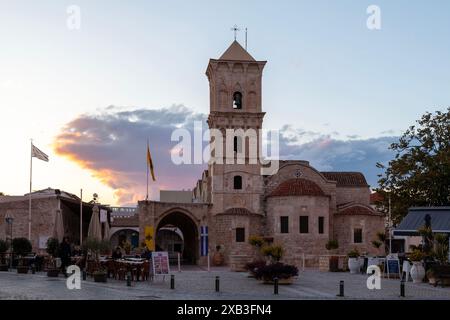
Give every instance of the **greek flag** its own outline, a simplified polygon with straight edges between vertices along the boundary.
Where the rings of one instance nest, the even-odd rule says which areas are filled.
[[[43,161],[49,162],[49,157],[43,152],[32,144],[32,157],[35,157]]]
[[[208,254],[208,226],[201,226],[200,229],[200,236],[201,243],[200,248],[201,246],[201,256],[207,256]]]

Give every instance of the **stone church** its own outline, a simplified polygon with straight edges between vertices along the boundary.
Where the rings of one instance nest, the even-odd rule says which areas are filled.
[[[306,265],[318,265],[319,256],[328,254],[325,245],[331,239],[339,241],[339,254],[345,254],[356,247],[362,253],[380,254],[379,249],[375,249],[371,243],[376,237],[377,232],[384,232],[384,217],[370,206],[370,189],[363,174],[358,172],[320,172],[304,160],[279,161],[279,170],[275,174],[261,175],[261,163],[250,162],[246,152],[244,164],[234,162],[210,163],[197,182],[192,194],[192,201],[179,202],[155,201],[139,201],[138,206],[140,241],[144,240],[145,228],[150,225],[156,231],[166,226],[177,227],[183,234],[183,259],[205,266],[208,252],[212,256],[219,245],[227,265],[236,270],[253,259],[254,250],[248,242],[249,236],[258,235],[270,243],[283,245],[285,251],[284,262],[300,265],[306,256]],[[262,108],[262,74],[267,61],[257,61],[235,40],[219,59],[211,59],[206,70],[210,92],[210,113],[207,121],[210,129],[216,129],[225,134],[227,129],[262,129],[265,113]],[[235,151],[237,142],[233,139]]]

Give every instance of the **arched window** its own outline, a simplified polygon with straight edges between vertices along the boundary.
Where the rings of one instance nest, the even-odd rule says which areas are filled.
[[[242,176],[234,176],[234,189],[237,190],[241,190],[242,188]]]
[[[242,137],[240,136],[234,136],[233,141],[233,151],[237,153],[241,153],[242,151]]]
[[[233,97],[233,108],[236,109],[242,109],[242,97],[243,99],[242,93],[237,91],[238,92],[234,92]]]

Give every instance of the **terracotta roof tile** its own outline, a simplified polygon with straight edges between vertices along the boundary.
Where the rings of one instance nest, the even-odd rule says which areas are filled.
[[[268,197],[293,196],[325,196],[323,190],[313,181],[301,178],[296,179],[292,179],[285,181],[278,185],[278,187],[273,191],[272,191]]]
[[[336,181],[338,187],[368,187],[368,184],[363,174],[359,172],[321,172],[325,177],[325,178],[329,180]]]
[[[374,210],[373,209],[363,205],[353,205],[338,211],[337,215],[338,214],[347,215],[382,215],[382,214]]]
[[[241,215],[252,215],[253,213],[249,210],[245,208],[230,208],[225,211],[224,214]]]

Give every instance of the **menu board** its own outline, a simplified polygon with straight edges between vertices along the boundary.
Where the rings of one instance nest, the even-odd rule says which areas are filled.
[[[398,257],[399,256],[392,255],[388,255],[386,261],[386,266],[388,277],[392,276],[397,277],[397,276],[400,277],[400,263]]]
[[[169,275],[170,271],[169,264],[169,257],[168,252],[153,252],[152,255],[153,273],[155,276],[160,275]]]

